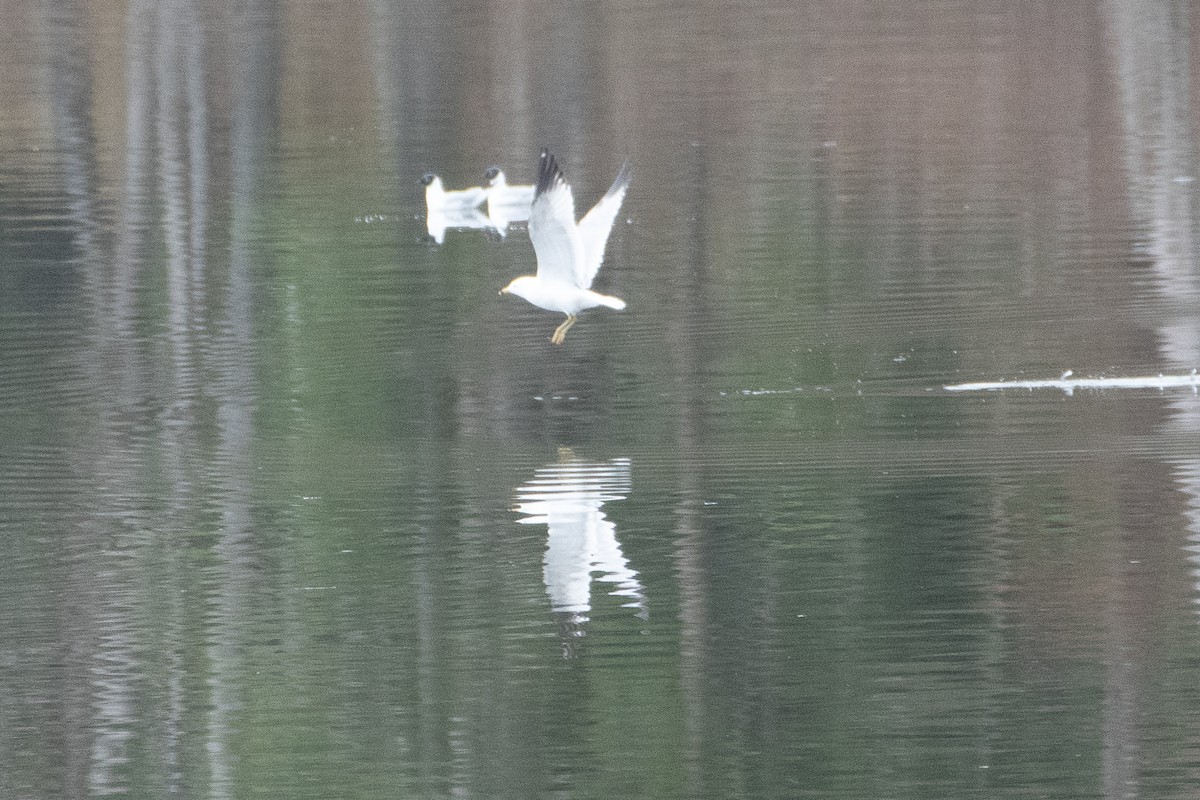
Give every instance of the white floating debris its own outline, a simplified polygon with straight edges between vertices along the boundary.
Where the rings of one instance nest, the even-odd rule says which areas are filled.
[[[775,389],[767,388],[749,389],[749,388],[737,390],[737,394],[744,396],[764,396],[790,394],[800,393],[804,391],[803,387],[794,387],[790,388],[783,388]],[[720,394],[723,396],[727,394],[723,390]]]
[[[1187,387],[1196,390],[1200,385],[1200,377],[1195,370],[1186,375],[1164,375],[1129,377],[1069,378],[1074,373],[1069,370],[1058,379],[978,382],[948,385],[943,387],[946,391],[958,392],[981,391],[997,391],[1007,389],[1025,389],[1029,390],[1047,388],[1058,389],[1068,393],[1078,389],[1161,389]]]

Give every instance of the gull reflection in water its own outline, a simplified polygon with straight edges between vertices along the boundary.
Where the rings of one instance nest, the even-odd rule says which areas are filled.
[[[526,516],[518,521],[524,524],[545,524],[548,529],[548,542],[544,557],[543,576],[553,611],[562,615],[565,623],[574,627],[588,620],[592,576],[598,574],[597,581],[612,585],[610,595],[626,599],[624,606],[638,610],[638,617],[646,618],[646,606],[642,585],[621,550],[614,523],[606,518],[601,509],[606,502],[623,499],[631,486],[629,459],[615,459],[606,463],[589,463],[576,460],[569,451],[564,451],[559,462],[537,470],[533,479],[519,487],[515,492],[518,502],[514,510]]]
[[[446,231],[452,229],[479,229],[498,232],[504,234],[502,230],[478,208],[449,208],[447,209],[430,209],[427,214],[426,221],[428,234],[436,244],[440,245],[444,243]]]
[[[488,207],[487,218],[490,225],[500,234],[501,238],[505,238],[509,224],[527,222],[529,215],[529,207],[522,208],[517,206],[493,204]]]

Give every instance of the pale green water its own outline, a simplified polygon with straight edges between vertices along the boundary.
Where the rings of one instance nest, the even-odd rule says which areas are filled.
[[[960,381],[1188,373],[1200,365],[1194,232],[1195,37],[1184,5],[1062,3],[988,14],[967,3],[544,6],[391,9],[386,3],[245,3],[229,13],[190,3],[42,4],[9,2],[0,63],[0,634],[0,797],[735,798],[1191,797],[1196,784],[1200,687],[1200,403],[1191,390],[943,392]],[[559,319],[496,291],[534,263],[526,231],[449,230],[441,246],[427,242],[419,176],[437,170],[452,188],[478,182],[493,162],[527,183],[544,145],[557,152],[585,208],[628,158],[635,176],[599,281],[630,308],[587,312],[558,349],[546,341]]]

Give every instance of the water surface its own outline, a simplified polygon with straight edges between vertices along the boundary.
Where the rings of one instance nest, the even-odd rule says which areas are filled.
[[[0,795],[27,798],[102,796],[840,798],[1191,796],[1195,783],[1199,696],[1200,404],[1188,377],[1129,385],[1125,377],[1190,376],[1200,364],[1194,243],[1196,39],[1186,5],[1069,2],[991,11],[962,2],[474,6],[248,2],[224,10],[193,2],[37,3],[10,1],[0,70],[0,528]],[[585,209],[628,159],[635,175],[597,284],[630,307],[587,312],[560,348],[547,341],[560,319],[496,291],[534,265],[526,230],[451,229],[429,241],[419,177],[434,170],[456,189],[500,163],[512,182],[530,182],[542,147],[555,151]],[[945,391],[946,385],[1034,381],[996,391]]]

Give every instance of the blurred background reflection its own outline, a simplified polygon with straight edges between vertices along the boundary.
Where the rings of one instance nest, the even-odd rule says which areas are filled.
[[[972,3],[947,0],[609,4],[138,0],[0,1],[0,542],[0,797],[378,797],[931,798],[1191,796],[1200,741],[1200,400],[1191,388],[945,393],[962,382],[1189,374],[1200,365],[1200,283],[1196,265],[1198,34],[1190,3],[1169,0]],[[558,153],[581,207],[591,206],[626,159],[634,176],[596,287],[630,302],[624,314],[596,315],[553,348],[541,310],[497,298],[497,290],[535,265],[525,226],[513,216],[428,219],[419,177],[435,171],[453,188],[476,185],[494,163],[515,183],[531,182],[542,147]]]

